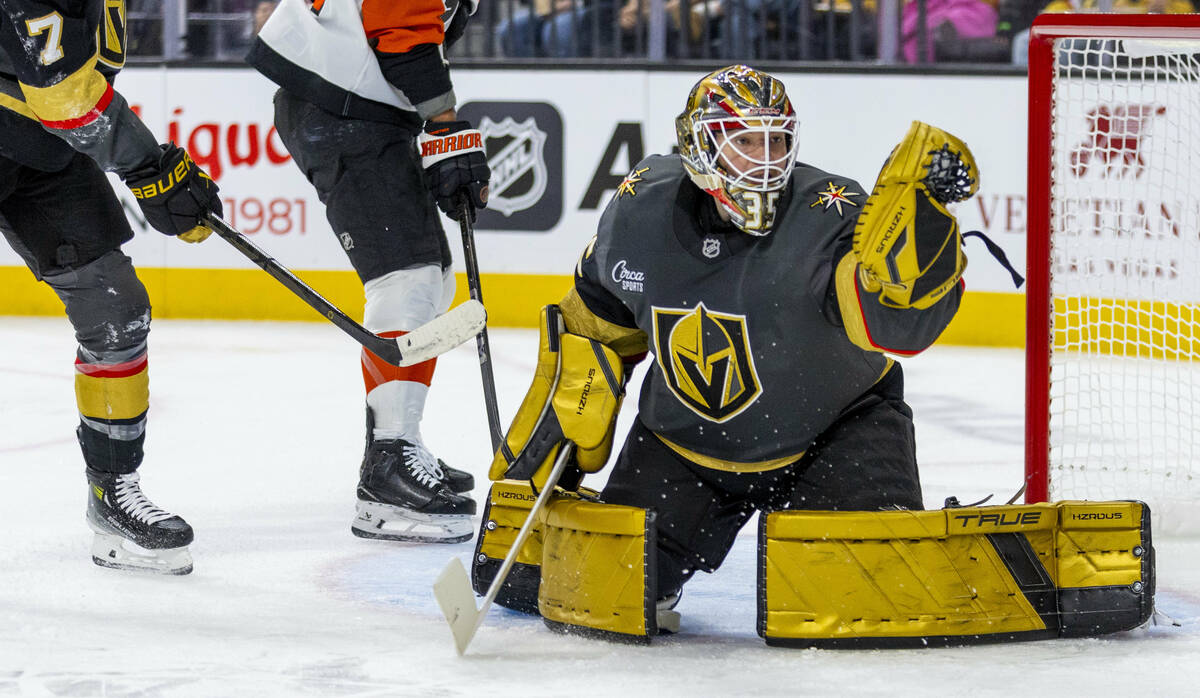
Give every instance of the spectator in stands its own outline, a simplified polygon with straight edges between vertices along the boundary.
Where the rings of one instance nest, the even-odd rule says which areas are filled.
[[[685,58],[690,57],[708,57],[718,54],[711,45],[716,36],[716,26],[730,0],[664,0],[664,10],[667,20],[666,50],[668,56]],[[618,12],[618,23],[621,30],[624,47],[627,52],[637,52],[645,47],[647,41],[646,32],[649,24],[650,6],[648,0],[625,0]]]
[[[994,36],[964,37],[958,35],[951,25],[943,24],[934,31],[930,39],[934,47],[935,59],[940,62],[979,63],[1010,62],[1024,66],[1028,40],[1028,31],[1041,6],[1041,0],[985,0],[995,2],[997,14],[996,30]]]
[[[601,33],[611,35],[612,0],[532,0],[532,4],[516,7],[517,2],[507,4],[512,14],[498,23],[496,31],[497,41],[503,55],[509,57],[574,57],[595,55],[593,23],[599,21]]]
[[[920,13],[917,1],[911,0],[903,6],[901,17],[901,42],[904,59],[907,63],[932,62],[938,59],[939,47],[945,47],[947,51],[964,39],[986,38],[996,36],[998,16],[994,6],[983,0],[925,0],[926,42],[923,59],[918,60],[920,39],[919,22]]]
[[[719,0],[724,17],[721,32],[723,57],[734,60],[748,60],[764,58],[806,58],[836,60],[866,59],[876,42],[876,0]],[[803,1],[811,2],[808,13],[800,12]],[[800,26],[806,16],[808,24]]]

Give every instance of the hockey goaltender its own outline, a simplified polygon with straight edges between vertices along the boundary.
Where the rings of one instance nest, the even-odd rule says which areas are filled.
[[[476,592],[488,589],[532,508],[537,524],[495,600],[502,605],[541,615],[551,628],[642,642],[661,632],[679,631],[680,617],[673,609],[694,572],[716,570],[751,514],[759,511],[758,631],[770,645],[828,647],[917,646],[1096,635],[1138,627],[1152,615],[1154,579],[1148,508],[1140,502],[1084,502],[923,510],[911,410],[905,401],[901,366],[890,357],[915,355],[932,344],[954,316],[964,295],[962,233],[947,205],[970,198],[978,190],[978,167],[965,143],[945,131],[916,121],[887,159],[869,196],[857,182],[797,161],[799,124],[782,82],[747,66],[731,66],[705,76],[694,86],[676,123],[679,155],[646,157],[621,184],[576,268],[574,286],[558,305],[543,309],[537,375],[491,467],[493,483],[471,572]],[[583,474],[600,470],[608,460],[625,378],[648,352],[654,356],[641,390],[636,418],[601,493],[579,486]],[[542,512],[532,506],[535,492],[557,486]]]

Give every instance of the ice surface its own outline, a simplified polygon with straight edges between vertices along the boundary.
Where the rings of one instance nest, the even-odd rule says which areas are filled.
[[[913,651],[800,651],[766,647],[755,633],[754,527],[746,527],[724,567],[689,583],[682,602],[683,632],[644,648],[551,634],[538,620],[494,607],[465,658],[459,659],[429,587],[451,555],[468,561],[473,544],[425,546],[362,540],[349,534],[364,420],[357,346],[330,325],[156,321],[150,338],[151,408],[142,485],[155,503],[183,514],[196,529],[194,574],[175,579],[101,569],[90,562],[82,463],[73,433],[77,419],[72,394],[73,335],[65,319],[0,318],[0,525],[0,696],[482,696],[934,695],[938,694],[1035,695],[1194,694],[1200,675],[1200,541],[1158,540],[1159,608],[1182,623],[1095,640],[1074,640]],[[936,507],[950,494],[971,502],[991,493],[1005,500],[1020,486],[1022,452],[1022,357],[1016,350],[938,348],[905,363],[908,392],[914,409],[927,506]],[[440,359],[425,423],[425,439],[435,453],[485,482],[489,446],[475,349],[467,344]],[[530,381],[537,340],[532,330],[491,331],[501,415],[510,418]],[[630,400],[620,428],[624,432],[634,405]]]

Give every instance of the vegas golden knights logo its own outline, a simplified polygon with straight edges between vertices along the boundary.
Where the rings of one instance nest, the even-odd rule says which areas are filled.
[[[672,393],[692,410],[706,419],[719,423],[729,420],[749,406],[762,392],[749,347],[745,316],[712,312],[701,303],[691,309],[653,308],[655,353],[657,362]]]
[[[98,30],[98,59],[102,62],[117,69],[121,69],[125,62],[125,52],[127,31],[126,8],[125,0],[105,0],[104,18]]]

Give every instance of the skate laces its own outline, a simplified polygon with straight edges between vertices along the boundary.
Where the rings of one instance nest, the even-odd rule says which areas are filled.
[[[403,457],[404,463],[419,483],[431,488],[442,483],[445,478],[445,474],[436,458],[426,449],[422,446],[414,444],[408,444],[403,447]]]
[[[114,492],[117,505],[125,512],[147,524],[152,524],[172,517],[175,515],[161,509],[152,503],[141,491],[139,481],[140,477],[137,472],[117,476]]]

